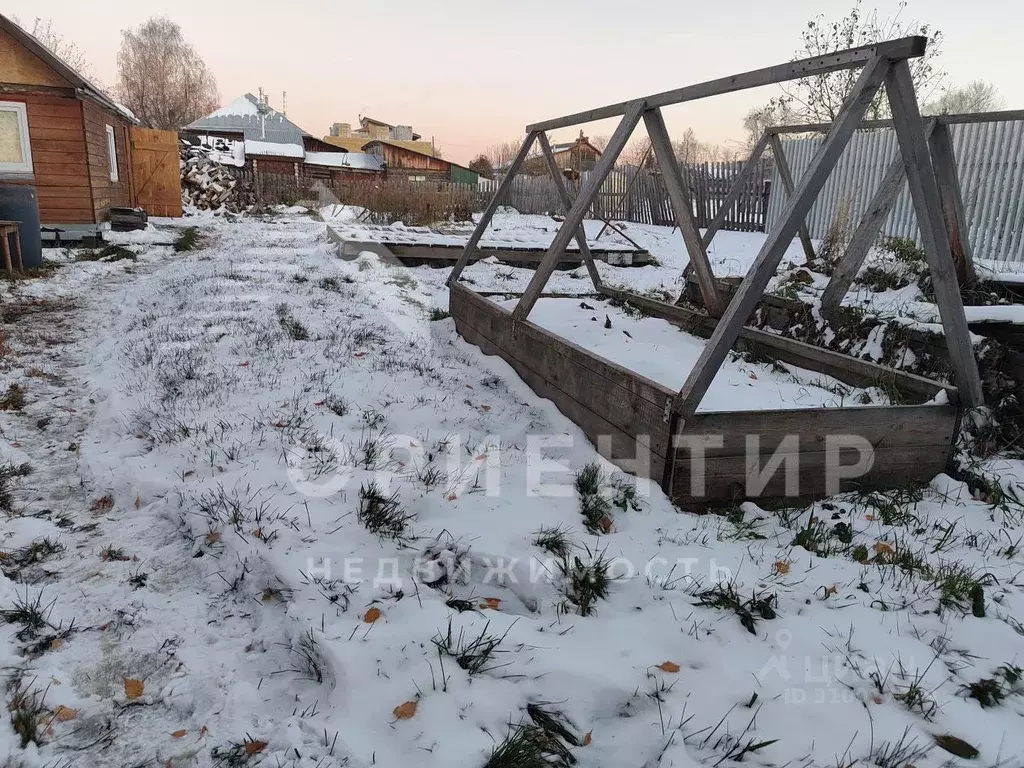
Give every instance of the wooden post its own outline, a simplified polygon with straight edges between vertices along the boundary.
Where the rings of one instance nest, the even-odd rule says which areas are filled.
[[[769,134],[764,133],[752,151],[750,156],[737,176],[733,185],[724,199],[715,216],[709,224],[703,236],[702,241],[705,248],[709,246],[715,235],[727,218],[729,211],[745,190],[770,140]]]
[[[692,211],[692,198],[686,186],[672,148],[670,138],[660,108],[644,112],[644,120],[671,203],[676,223],[680,230],[690,258],[690,262],[696,274],[705,306],[713,317],[720,317],[724,309],[724,302],[719,292],[715,278]]]
[[[972,254],[969,241],[969,226],[964,207],[960,182],[948,126],[939,117],[929,134],[929,141],[936,179],[940,196],[941,208],[950,242],[953,260],[960,285],[966,285],[976,282],[977,278],[974,268]]]
[[[688,376],[676,400],[675,409],[681,416],[680,423],[693,415],[750,314],[755,307],[796,232],[838,160],[890,68],[889,60],[878,55],[865,65],[855,85],[794,193],[789,198],[775,229],[769,234],[751,267]]]
[[[451,286],[456,283],[461,273],[469,261],[493,216],[503,199],[505,194],[511,187],[518,171],[526,159],[539,132],[530,132],[527,136],[502,181],[488,205],[447,280],[446,285]]]
[[[562,206],[563,211],[567,214],[572,206],[572,199],[565,185],[560,171],[554,158],[546,133],[541,132],[538,136],[538,140]],[[599,289],[601,285],[601,280],[588,245],[584,226],[582,222],[577,229],[575,237],[582,257],[595,287]]]
[[[845,252],[834,270],[821,298],[821,309],[823,316],[829,317],[834,315],[853,282],[880,230],[893,207],[905,182],[905,172],[903,158],[898,154],[887,170],[865,213],[853,234]]]
[[[984,400],[982,386],[957,281],[949,239],[942,213],[941,198],[928,151],[927,142],[908,64],[903,60],[894,62],[885,82],[893,118],[894,128],[898,139],[915,208],[923,247],[927,260],[957,386],[966,407],[980,406]]]
[[[794,182],[788,162],[785,156],[781,142],[776,134],[770,133],[770,142],[779,174],[788,197],[792,198],[794,191]],[[798,233],[808,264],[817,259],[805,221],[801,219]]]
[[[3,228],[2,241],[2,249],[6,270],[9,277],[13,277],[13,273],[9,240],[11,234],[9,228]]]
[[[602,156],[589,175],[587,182],[582,187],[573,205],[537,268],[534,275],[512,313],[513,320],[525,320],[529,314],[562,256],[567,245],[583,221],[584,217],[639,121],[645,106],[641,98],[630,105],[611,138]]]

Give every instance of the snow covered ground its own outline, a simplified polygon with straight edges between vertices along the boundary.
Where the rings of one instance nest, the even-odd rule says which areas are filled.
[[[0,640],[11,718],[0,721],[0,766],[255,766],[300,768],[442,766],[795,766],[1019,765],[1024,749],[1024,594],[1020,576],[1024,555],[1024,464],[1010,461],[978,463],[994,489],[983,501],[946,475],[919,489],[830,499],[801,510],[768,512],[748,503],[724,516],[677,511],[658,489],[605,467],[591,484],[613,523],[605,534],[587,532],[574,477],[599,457],[575,425],[530,391],[503,362],[462,341],[446,317],[445,270],[395,268],[370,255],[341,262],[325,237],[323,223],[291,211],[268,220],[195,218],[121,237],[137,260],[65,262],[54,274],[6,289],[2,306],[6,348],[0,418],[5,456]],[[632,269],[599,265],[607,281],[650,289],[675,287],[684,255],[667,229],[630,227],[664,266]],[[517,291],[529,272],[478,263],[465,271],[479,290]],[[720,233],[713,256],[723,274],[756,252],[757,237]],[[777,386],[751,369],[733,397],[756,401]],[[197,223],[205,237],[199,250],[176,254],[174,229]],[[550,289],[586,295],[574,273],[561,273]],[[639,345],[648,325],[615,315],[612,330],[630,329]],[[606,330],[585,319],[588,344]]]

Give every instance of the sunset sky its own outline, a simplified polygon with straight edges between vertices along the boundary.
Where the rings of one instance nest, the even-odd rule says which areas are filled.
[[[522,0],[501,3],[490,0],[449,0],[433,3],[404,0],[352,3],[306,0],[230,3],[177,0],[172,3],[113,0],[13,0],[3,10],[29,25],[35,16],[52,19],[54,27],[79,44],[91,60],[94,77],[106,87],[116,82],[116,58],[122,27],[139,25],[152,15],[165,15],[177,22],[217,76],[223,104],[262,86],[278,109],[287,90],[287,116],[315,135],[324,135],[333,121],[356,123],[360,114],[412,126],[427,139],[434,138],[446,157],[463,163],[493,143],[520,139],[526,123],[791,59],[804,24],[818,13],[837,18],[850,8],[849,0],[790,0],[782,4],[748,0],[718,3],[665,0]],[[1009,109],[1024,107],[1023,3],[1006,0],[977,0],[968,4],[952,0],[911,0],[901,18],[927,22],[946,34],[941,62],[952,85],[982,79],[995,83]],[[672,132],[692,126],[700,140],[732,145],[743,138],[743,113],[776,93],[767,88],[669,108],[665,114]],[[588,135],[610,134],[614,125],[597,123],[587,128]],[[896,3],[878,4],[883,17],[896,11]]]

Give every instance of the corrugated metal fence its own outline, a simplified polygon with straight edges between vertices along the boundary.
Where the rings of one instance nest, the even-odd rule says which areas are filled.
[[[1005,264],[1015,271],[1024,269],[1024,121],[953,124],[949,128],[959,171],[974,258]],[[892,129],[878,129],[855,134],[806,219],[811,238],[823,238],[837,215],[842,215],[847,205],[854,227],[867,206],[887,168],[898,153],[896,137]],[[881,232],[886,236],[918,237],[918,225],[906,184]],[[796,181],[804,173],[823,137],[783,139],[782,146]],[[776,169],[768,209],[768,228],[776,222],[787,199]]]

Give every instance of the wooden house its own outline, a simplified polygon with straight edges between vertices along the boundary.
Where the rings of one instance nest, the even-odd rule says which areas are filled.
[[[130,113],[44,47],[37,39],[8,19],[0,15],[0,182],[36,186],[41,224],[46,229],[59,229],[73,238],[97,233],[112,207],[134,205],[135,199],[130,157],[131,143],[129,128],[139,123]]]
[[[380,140],[373,140],[363,146],[363,151],[378,157],[383,161],[386,174],[390,178],[406,178],[411,181],[422,182],[442,182],[477,185],[479,176],[477,172],[430,154],[417,151],[390,141]]]

